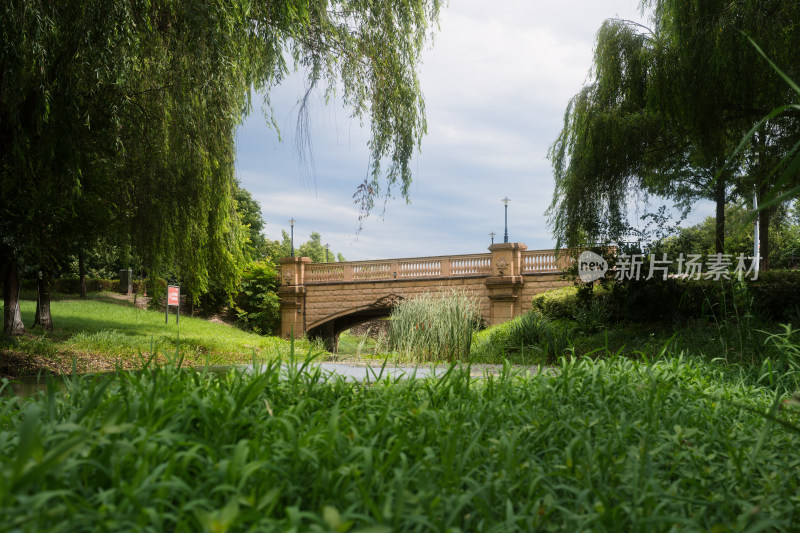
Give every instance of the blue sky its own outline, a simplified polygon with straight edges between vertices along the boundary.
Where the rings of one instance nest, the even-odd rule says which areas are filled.
[[[318,231],[333,250],[352,260],[487,252],[491,230],[503,241],[503,196],[509,196],[509,241],[526,243],[530,249],[552,248],[553,244],[544,213],[552,198],[553,178],[546,152],[560,130],[566,104],[586,81],[591,65],[595,36],[604,18],[618,17],[645,22],[636,0],[568,0],[555,3],[526,0],[505,0],[488,11],[485,0],[452,0],[442,13],[434,44],[423,53],[420,74],[429,130],[412,165],[411,205],[399,198],[379,202],[358,233],[358,209],[351,196],[368,171],[368,130],[349,118],[349,111],[338,105],[325,105],[321,92],[315,96],[311,114],[314,169],[312,178],[303,169],[295,153],[296,103],[305,89],[302,75],[292,76],[271,93],[273,108],[283,141],[268,126],[258,104],[237,133],[237,174],[244,187],[261,203],[268,239],[280,238],[281,230],[289,230],[288,220],[295,217],[295,244],[306,241],[312,231]],[[688,222],[699,222],[709,211],[701,207]]]

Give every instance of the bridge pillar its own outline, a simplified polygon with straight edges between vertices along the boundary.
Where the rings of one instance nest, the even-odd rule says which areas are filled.
[[[338,343],[339,335],[336,331],[334,321],[331,321],[321,326],[321,337],[327,351],[335,354],[338,350]]]
[[[311,263],[311,259],[306,257],[291,257],[280,259],[281,271],[281,285],[278,290],[280,301],[281,325],[281,336],[287,338],[293,335],[296,339],[305,335],[305,304],[306,288],[304,284],[305,270],[305,265]]]
[[[522,275],[522,254],[528,247],[523,243],[498,243],[490,246],[492,271],[491,275],[486,278],[486,287],[490,302],[490,315],[488,319],[489,325],[496,325],[512,319],[521,313],[521,303],[517,301],[524,285],[524,279]]]

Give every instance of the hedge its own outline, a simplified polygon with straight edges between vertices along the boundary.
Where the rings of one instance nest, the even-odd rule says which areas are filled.
[[[574,319],[581,308],[588,306],[594,300],[602,305],[612,322],[648,322],[659,321],[670,322],[712,316],[720,317],[734,315],[742,316],[749,312],[767,320],[788,322],[800,318],[800,271],[762,271],[756,280],[746,280],[741,284],[733,280],[652,279],[628,280],[622,282],[613,280],[588,286],[576,286],[559,289],[538,295],[533,298],[533,309],[549,317]]]

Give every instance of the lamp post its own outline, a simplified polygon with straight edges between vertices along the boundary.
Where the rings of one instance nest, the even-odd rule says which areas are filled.
[[[489,233],[489,235],[491,239],[491,244],[494,244],[494,239],[496,235],[496,233],[492,231],[492,232]]]
[[[291,257],[295,257],[293,242],[293,230],[296,220],[292,218],[289,221],[291,228]]]
[[[507,213],[508,204],[511,200],[509,198],[505,197],[500,201],[502,201],[505,207],[505,224],[504,243],[508,243],[509,242],[508,238],[508,234]]]
[[[326,263],[329,262],[329,245],[327,242],[325,245],[325,261]]]

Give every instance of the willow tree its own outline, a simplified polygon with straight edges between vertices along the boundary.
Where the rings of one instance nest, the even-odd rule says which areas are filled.
[[[684,205],[701,193],[710,173],[697,165],[689,143],[677,123],[650,106],[651,76],[658,41],[656,35],[637,24],[621,20],[606,20],[599,30],[591,74],[594,80],[572,98],[565,112],[563,129],[548,153],[552,162],[556,186],[552,203],[547,213],[559,246],[575,246],[604,239],[616,240],[628,230],[628,204],[640,194],[658,192],[675,195]],[[665,190],[664,182],[674,181],[675,191]]]
[[[232,289],[238,273],[244,230],[235,213],[234,130],[251,107],[251,90],[268,94],[294,66],[305,70],[309,88],[323,86],[327,96],[340,96],[358,118],[371,124],[370,173],[356,191],[366,211],[378,194],[388,194],[396,184],[406,197],[411,179],[409,162],[425,131],[424,106],[416,70],[421,50],[439,13],[439,0],[405,0],[391,3],[344,0],[288,0],[280,2],[233,2],[213,5],[177,0],[154,3],[142,0],[45,1],[12,0],[0,6],[0,80],[0,193],[0,223],[4,285],[15,287],[18,262],[64,253],[54,242],[88,224],[98,233],[117,235],[131,244],[152,274],[173,270],[195,295],[203,292],[213,278]],[[21,332],[16,291],[6,289],[4,332]]]
[[[609,228],[613,238],[627,219],[627,202],[635,192],[654,193],[669,197],[686,207],[699,196],[713,199],[717,206],[717,252],[724,250],[724,205],[736,194],[743,195],[747,178],[743,157],[726,166],[730,153],[745,133],[787,95],[787,89],[747,41],[746,34],[763,43],[771,55],[795,66],[794,55],[799,40],[795,23],[800,7],[793,3],[776,0],[756,2],[644,0],[643,9],[652,8],[651,30],[625,21],[607,21],[598,34],[592,83],[574,98],[565,116],[564,128],[550,152],[557,184],[550,210],[550,222],[559,243],[573,244],[585,238],[597,239],[599,228]]]

